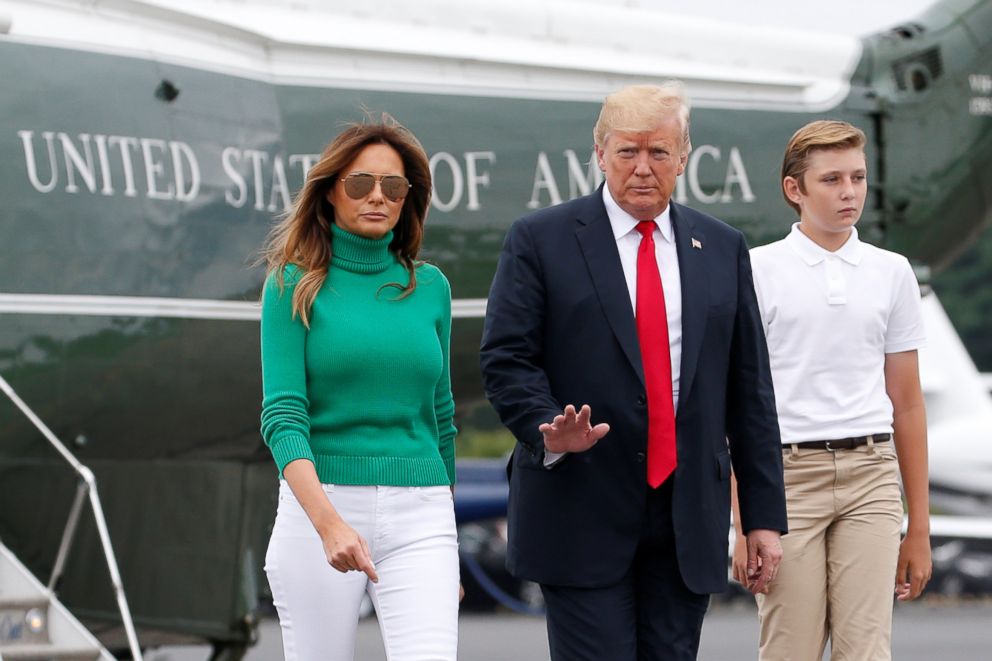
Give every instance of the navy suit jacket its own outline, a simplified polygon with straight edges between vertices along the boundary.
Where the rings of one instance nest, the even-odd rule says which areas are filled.
[[[489,297],[481,354],[486,395],[517,440],[508,468],[510,482],[508,568],[519,577],[551,585],[598,588],[618,582],[630,566],[643,528],[647,493],[646,470],[647,403],[635,319],[615,240],[599,188],[594,194],[532,213],[513,224],[506,237]],[[746,241],[740,232],[707,215],[671,202],[682,289],[682,344],[680,390],[676,419],[678,465],[673,476],[673,519],[679,568],[686,585],[697,594],[726,590],[731,462],[737,474],[744,531],[759,528],[787,531],[780,441],[767,350],[754,290]],[[543,438],[537,426],[553,419],[568,404],[592,406],[593,424],[608,422],[612,431],[588,452],[570,454],[551,469],[545,468]]]

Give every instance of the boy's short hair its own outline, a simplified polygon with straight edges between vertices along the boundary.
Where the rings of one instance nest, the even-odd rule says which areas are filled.
[[[864,132],[850,123],[834,120],[817,120],[807,124],[794,133],[786,148],[781,173],[782,191],[786,201],[796,212],[800,212],[799,206],[787,197],[784,188],[784,179],[789,176],[797,180],[800,191],[806,192],[803,174],[808,170],[810,153],[821,150],[864,149],[867,140]]]

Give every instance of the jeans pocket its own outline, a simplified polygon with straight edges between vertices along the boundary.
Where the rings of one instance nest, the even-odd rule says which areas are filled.
[[[876,444],[872,448],[875,456],[879,458],[880,461],[897,461],[897,456],[896,451],[893,443],[891,441],[886,443]]]
[[[440,486],[434,486],[416,487],[416,493],[421,500],[427,502],[438,502],[452,499],[452,494],[449,486],[442,485]]]
[[[275,519],[272,532],[273,536],[280,536],[289,534],[303,523],[309,524],[309,519],[304,510],[289,487],[280,488]]]
[[[278,494],[278,502],[280,506],[284,503],[295,503],[296,499],[294,494],[289,486],[287,481],[281,479]]]

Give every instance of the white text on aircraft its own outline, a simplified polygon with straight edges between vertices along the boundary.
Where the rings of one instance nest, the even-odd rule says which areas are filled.
[[[88,193],[106,196],[144,197],[162,201],[195,202],[204,181],[224,185],[223,198],[226,206],[276,213],[290,209],[292,195],[320,155],[315,153],[274,153],[260,148],[243,148],[235,146],[197,145],[200,150],[219,155],[220,169],[208,167],[212,159],[202,161],[188,142],[156,138],[48,131],[19,130],[27,178],[37,192],[47,194],[59,189],[71,194]],[[734,146],[727,150],[706,143],[691,151],[684,176],[679,178],[673,198],[679,203],[722,204],[738,201],[749,203],[755,199],[739,147]],[[432,205],[438,212],[447,213],[460,209],[477,212],[484,207],[483,191],[491,191],[499,178],[497,152],[488,149],[455,153],[435,151],[429,162],[435,185]],[[591,193],[604,179],[593,156],[582,161],[575,150],[565,149],[560,159],[553,153],[539,151],[536,157],[530,195],[524,206],[533,209],[555,204]]]

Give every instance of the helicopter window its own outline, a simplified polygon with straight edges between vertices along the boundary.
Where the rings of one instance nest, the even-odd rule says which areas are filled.
[[[893,62],[892,69],[896,85],[900,91],[922,92],[929,88],[934,80],[941,76],[943,72],[942,58],[938,48],[933,47]]]
[[[906,23],[892,28],[891,33],[893,35],[905,39],[911,39],[921,34],[925,31],[925,27],[918,23]]]

